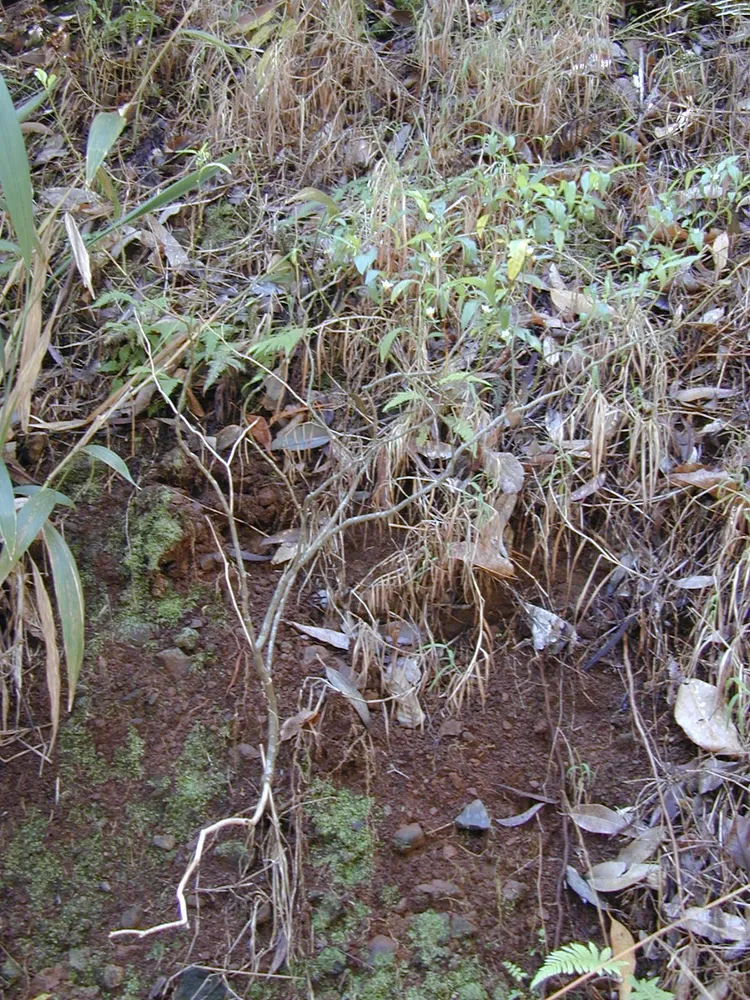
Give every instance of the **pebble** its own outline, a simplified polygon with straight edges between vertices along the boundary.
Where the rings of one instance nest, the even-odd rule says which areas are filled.
[[[0,975],[10,986],[22,978],[23,974],[23,970],[19,963],[9,957],[0,965]]]
[[[425,842],[425,835],[420,823],[412,823],[403,826],[398,829],[394,835],[391,842],[394,849],[400,853],[405,854],[414,849],[421,847]]]
[[[447,861],[453,858],[458,854],[458,849],[454,845],[450,844],[445,844],[443,848],[443,856]]]
[[[197,630],[190,627],[186,627],[181,630],[175,638],[175,645],[185,653],[189,654],[194,652],[197,646],[200,636]]]
[[[153,626],[145,622],[135,622],[127,628],[126,633],[127,642],[131,645],[138,647],[142,646],[155,637],[156,631]]]
[[[429,882],[418,885],[414,888],[412,895],[412,904],[415,912],[421,912],[432,907],[437,903],[455,899],[462,895],[461,889],[455,884],[449,881],[441,879],[434,879]]]
[[[509,720],[505,719],[502,723],[502,727],[505,732],[510,732],[513,728],[512,724]]]
[[[548,731],[548,725],[546,721],[540,720],[534,725],[533,730],[534,735],[542,735]]]
[[[123,929],[134,928],[139,928],[143,917],[143,910],[138,904],[134,904],[127,907],[120,916],[119,926]]]
[[[190,657],[178,647],[174,647],[162,651],[158,653],[156,658],[161,664],[175,679],[179,679],[183,678],[189,674],[192,661]]]
[[[330,652],[326,647],[319,645],[308,645],[304,647],[302,654],[302,661],[304,666],[311,666],[319,663],[318,657],[326,662],[331,656]]]
[[[107,964],[101,972],[100,979],[101,986],[108,991],[114,990],[121,986],[125,979],[126,971],[124,967],[116,964]]]
[[[524,895],[526,888],[523,883],[512,879],[504,881],[501,892],[503,899],[507,902],[512,904],[518,901]]]
[[[197,966],[189,966],[181,975],[173,995],[174,1000],[222,1000],[229,995],[227,990],[219,976]]]
[[[476,798],[455,818],[455,825],[460,829],[476,832],[482,832],[488,830],[490,826],[490,819],[485,806],[480,799]]]
[[[459,720],[451,719],[446,719],[441,725],[439,729],[439,735],[453,737],[460,736],[463,730],[463,725]]]
[[[69,949],[68,955],[68,965],[74,970],[78,972],[85,972],[89,965],[91,960],[91,949],[83,947]]]
[[[371,965],[375,963],[377,959],[386,956],[393,956],[396,952],[398,947],[397,942],[391,938],[384,935],[376,935],[370,942],[368,948],[368,960]]]
[[[244,759],[251,760],[259,759],[261,755],[259,750],[255,747],[246,743],[240,743],[237,748],[239,753]]]
[[[153,846],[161,850],[170,851],[175,848],[176,841],[173,835],[163,835],[157,834],[152,839]]]
[[[450,934],[452,938],[465,938],[474,936],[477,930],[471,920],[461,915],[455,914],[450,916]]]

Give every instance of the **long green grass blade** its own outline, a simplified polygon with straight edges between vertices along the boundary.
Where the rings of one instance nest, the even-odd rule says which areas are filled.
[[[0,183],[9,215],[27,268],[31,268],[31,258],[36,237],[33,212],[32,189],[29,164],[17,114],[3,76],[0,74],[0,161]]]
[[[44,538],[50,560],[57,603],[62,629],[65,652],[68,687],[68,712],[72,709],[77,684],[83,660],[85,636],[85,612],[83,590],[75,559],[63,537],[50,522],[44,526]]]
[[[75,503],[66,495],[58,491],[51,488],[37,485],[26,485],[24,486],[17,486],[13,489],[16,497],[28,497],[35,496],[43,490],[46,490],[56,498],[56,503],[66,507],[73,508]]]
[[[48,92],[46,89],[38,92],[16,108],[16,114],[19,124],[22,123],[44,104],[48,96]]]
[[[110,467],[133,485],[137,485],[133,479],[127,466],[123,459],[110,449],[104,446],[94,444],[83,447],[82,451],[97,460],[102,462]]]
[[[113,112],[100,112],[94,118],[89,131],[86,152],[85,184],[90,187],[100,167],[127,124],[126,118],[117,111]]]
[[[13,568],[22,557],[42,529],[57,502],[57,498],[52,491],[43,489],[29,499],[20,510],[17,516],[17,526],[16,543],[12,552],[6,545],[0,554],[0,586],[4,583]]]
[[[15,551],[16,541],[17,521],[15,509],[15,501],[12,483],[5,462],[0,458],[0,530],[5,546],[11,552]]]

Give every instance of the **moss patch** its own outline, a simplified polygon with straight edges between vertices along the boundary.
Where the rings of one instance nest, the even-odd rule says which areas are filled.
[[[376,840],[372,827],[373,819],[373,801],[370,797],[358,795],[346,789],[338,788],[329,781],[316,780],[312,783],[306,809],[313,826],[313,836],[311,840],[311,857],[314,865],[328,870],[334,885],[348,889],[370,881],[373,872]]]
[[[209,804],[226,788],[227,780],[226,768],[223,762],[226,733],[214,734],[197,722],[186,738],[183,751],[176,764],[172,789],[165,803],[165,818],[169,831],[179,840],[188,838],[195,827],[206,822]]]

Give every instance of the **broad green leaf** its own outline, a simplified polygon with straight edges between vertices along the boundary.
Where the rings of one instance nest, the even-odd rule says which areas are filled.
[[[109,466],[129,482],[135,486],[136,484],[132,477],[126,464],[122,458],[110,449],[101,445],[92,444],[82,448],[83,452],[100,461]]]
[[[528,240],[523,239],[511,240],[509,244],[508,269],[508,277],[511,282],[516,280],[523,268],[526,259],[528,248]]]
[[[14,495],[20,497],[29,497],[34,496],[44,490],[55,496],[57,504],[71,508],[74,507],[73,501],[66,495],[49,487],[45,487],[36,485],[28,485],[24,486],[18,486],[14,488]]]
[[[65,650],[68,687],[68,712],[72,707],[77,683],[83,660],[85,634],[84,629],[84,603],[83,590],[75,560],[63,537],[52,524],[48,523],[44,526],[44,538],[51,565],[55,591],[62,629]]]
[[[0,554],[0,585],[5,582],[9,574],[20,558],[24,555],[47,521],[57,501],[54,491],[43,489],[28,500],[17,514],[17,524],[16,543],[12,552],[6,545]]]
[[[0,458],[0,532],[6,547],[10,552],[14,551],[16,543],[16,518],[15,503],[12,483],[5,462]]]
[[[296,194],[287,199],[288,203],[300,202],[307,203],[315,203],[324,207],[331,218],[340,215],[340,208],[336,202],[328,195],[318,189],[312,187],[308,187],[303,189]]]
[[[44,89],[28,99],[16,108],[17,123],[21,124],[40,107],[43,105],[48,95],[48,90]]]
[[[365,275],[377,257],[378,252],[376,248],[371,248],[371,249],[355,256],[353,260],[355,266],[360,275]]]
[[[404,331],[404,327],[398,327],[389,331],[381,340],[379,346],[379,357],[381,362],[384,362],[397,338]]]
[[[93,182],[100,167],[127,124],[125,116],[118,111],[112,112],[99,112],[94,118],[89,131],[86,152],[86,165],[85,180],[86,186],[90,187]]]
[[[2,139],[0,146],[0,183],[9,215],[27,268],[31,268],[31,259],[36,236],[33,211],[32,189],[29,165],[23,137],[15,108],[3,77],[0,73],[0,135]]]

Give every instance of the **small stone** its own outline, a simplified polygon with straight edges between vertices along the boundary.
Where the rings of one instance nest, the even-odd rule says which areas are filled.
[[[446,860],[450,860],[456,856],[458,852],[457,848],[451,844],[445,844],[443,848],[443,856]]]
[[[78,972],[85,972],[91,961],[91,949],[83,947],[70,949],[68,953],[68,965],[74,970]]]
[[[548,725],[546,721],[540,720],[534,725],[533,730],[534,735],[542,735],[548,731]]]
[[[526,888],[523,883],[512,879],[508,879],[503,884],[501,892],[504,900],[511,904],[516,903],[525,894]]]
[[[153,626],[145,622],[134,622],[126,628],[125,633],[126,641],[132,646],[140,647],[155,637],[156,631]]]
[[[202,617],[193,617],[189,623],[189,627],[196,630],[200,630],[204,624]]]
[[[457,939],[471,937],[475,935],[476,929],[473,923],[468,919],[461,915],[455,914],[450,917],[450,936]]]
[[[319,645],[309,645],[304,647],[302,654],[302,663],[306,666],[311,666],[317,664],[320,658],[325,662],[330,658],[331,652],[326,647]]]
[[[123,911],[120,917],[120,921],[119,925],[121,929],[139,928],[143,917],[143,910],[138,904],[132,904]]]
[[[173,995],[174,1000],[224,1000],[229,994],[219,975],[196,966],[189,966],[180,976],[177,987]]]
[[[372,965],[376,963],[379,959],[392,956],[396,953],[398,947],[397,942],[391,938],[384,935],[376,935],[370,942],[368,948],[368,962]]]
[[[460,736],[463,729],[463,725],[459,720],[453,719],[446,719],[441,725],[439,729],[439,736],[455,737]]]
[[[108,893],[112,892],[112,888],[111,883],[105,880],[103,880],[98,883],[98,889],[103,892]]]
[[[108,964],[102,969],[100,977],[100,983],[103,988],[109,991],[114,990],[121,986],[125,979],[126,971],[124,967],[116,964]]]
[[[272,914],[272,906],[267,902],[262,902],[255,915],[255,922],[256,926],[262,926],[270,921]]]
[[[438,809],[435,807],[431,807],[429,811],[429,814],[434,817],[438,814]]]
[[[490,819],[485,806],[480,799],[475,799],[468,805],[464,809],[455,820],[456,826],[460,829],[476,832],[482,832],[488,830],[490,826]]]
[[[35,975],[30,984],[30,995],[35,997],[41,993],[55,993],[62,982],[68,979],[68,972],[67,968],[64,964],[60,963],[53,966],[45,968]]]
[[[23,970],[19,963],[9,957],[0,966],[0,975],[8,985],[12,985],[20,980],[23,975]]]
[[[189,654],[194,652],[197,646],[200,636],[197,630],[191,627],[186,627],[181,630],[175,638],[175,645],[185,653]]]
[[[412,894],[412,904],[415,912],[420,912],[433,907],[436,903],[454,900],[462,895],[461,889],[452,882],[442,879],[434,879],[429,882],[420,884],[415,887]]]
[[[170,851],[175,848],[176,841],[173,835],[161,835],[157,834],[152,839],[153,846],[161,850]]]
[[[398,829],[394,835],[391,842],[394,849],[398,852],[404,854],[422,846],[425,842],[425,835],[420,823],[412,823],[403,826]]]
[[[260,759],[260,751],[255,747],[246,743],[240,743],[237,748],[240,755],[247,760],[253,760]]]
[[[512,724],[509,720],[505,719],[502,722],[502,727],[505,732],[510,732],[513,728]]]
[[[455,772],[452,772],[447,775],[448,780],[451,784],[456,790],[460,790],[463,785],[462,779],[459,774]]]
[[[184,653],[180,648],[174,647],[162,651],[158,653],[156,658],[167,671],[176,679],[180,679],[185,677],[189,674],[192,662],[191,658]]]

